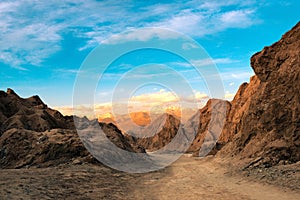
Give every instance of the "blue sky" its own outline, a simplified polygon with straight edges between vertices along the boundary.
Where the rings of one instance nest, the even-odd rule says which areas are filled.
[[[90,0],[66,1],[34,1],[20,0],[16,1],[0,1],[0,89],[5,91],[8,86],[24,97],[38,94],[49,106],[72,106],[73,88],[77,73],[83,61],[92,50],[112,35],[135,28],[154,27],[167,28],[184,34],[194,39],[205,49],[217,66],[223,80],[224,87],[229,96],[235,93],[241,83],[247,81],[253,73],[249,63],[250,57],[265,46],[270,45],[280,39],[281,35],[294,26],[300,19],[300,4],[298,0],[284,1],[249,0],[241,1],[237,0],[219,1],[123,1],[94,1]],[[108,100],[107,96],[112,90],[108,80],[98,88],[96,97],[102,103]],[[132,60],[129,56],[124,60],[117,62],[113,72],[123,74],[122,67],[138,64],[134,62],[127,63],[126,59]],[[200,83],[194,83],[195,92],[200,95],[206,92]],[[157,94],[168,91],[165,87],[152,87],[153,93]],[[163,59],[155,62],[170,63],[172,56],[162,55]],[[135,95],[141,95],[146,91],[150,92],[150,88],[144,88],[144,90],[136,91]],[[150,58],[143,60],[151,62]]]

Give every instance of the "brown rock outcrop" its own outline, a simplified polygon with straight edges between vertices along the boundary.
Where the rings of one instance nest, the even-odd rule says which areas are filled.
[[[198,155],[201,148],[201,154],[210,153],[215,153],[215,151],[220,149],[220,148],[224,142],[219,139],[221,133],[225,123],[227,122],[230,109],[231,109],[231,104],[227,101],[216,99],[210,99],[204,107],[200,109],[196,120],[194,116],[189,120],[195,120],[193,121],[199,120],[195,138],[192,143],[187,152],[191,153],[191,151],[194,155]],[[184,129],[192,128],[185,124]],[[194,126],[194,122],[190,125]],[[216,145],[216,148],[212,148]]]
[[[72,123],[59,112],[55,110],[51,109],[45,104],[42,101],[38,96],[33,96],[29,98],[25,99],[18,96],[12,89],[8,89],[6,93],[3,90],[0,95],[0,123],[1,125],[0,130],[0,134],[7,130],[14,128],[23,128],[27,130],[39,131],[39,132],[48,130],[56,128],[62,128],[64,129],[73,127],[73,123]]]
[[[72,130],[62,129],[54,129],[47,131],[39,132],[23,129],[12,128],[4,132],[0,138],[0,168],[18,168],[34,166],[37,167],[46,167],[59,164],[71,162],[78,157],[84,161],[95,161],[89,154],[89,152],[85,149],[77,135],[76,131]]]
[[[250,80],[243,93],[237,95],[235,99],[241,99],[233,102],[231,112],[235,115],[240,115],[238,125],[233,133],[229,126],[225,128],[224,135],[232,135],[230,141],[220,153],[225,154],[236,155],[241,158],[254,158],[261,157],[260,164],[267,166],[276,165],[282,160],[293,163],[300,160],[300,64],[300,22],[293,29],[288,32],[277,42],[252,56],[251,61],[251,65],[257,75]],[[234,109],[234,107],[241,108],[243,110]]]
[[[150,125],[146,126],[144,130],[142,130],[139,134],[135,134],[137,138],[134,139],[138,145],[150,151],[155,151],[160,149],[170,143],[174,137],[175,137],[178,132],[180,125],[180,120],[173,116],[168,114],[164,114],[154,120]]]
[[[77,163],[86,162],[97,162],[86,149],[78,135],[74,125],[74,120],[73,116],[64,116],[59,112],[50,108],[36,95],[26,99],[19,97],[11,88],[6,91],[8,92],[0,91],[0,168],[14,168],[29,167],[33,166],[38,167],[43,167],[76,161]],[[137,146],[132,147],[127,139],[115,125],[103,123],[98,124],[97,120],[91,121],[86,118],[74,117],[88,123],[95,123],[100,126],[108,139],[119,148],[132,152],[144,152],[144,149]]]
[[[269,166],[276,165],[281,161],[293,163],[300,160],[300,60],[300,22],[293,29],[288,32],[277,42],[252,56],[251,61],[251,65],[256,74],[251,78],[250,83],[245,83],[241,85],[233,100],[231,101],[222,133],[219,138],[217,144],[226,144],[217,155],[235,157],[241,160],[244,164],[249,166],[253,164],[257,165]],[[189,149],[192,151],[198,151],[201,145],[206,130],[205,128],[210,120],[209,113],[209,102],[201,111],[200,124],[198,133],[192,147]],[[252,162],[258,158],[258,162]]]

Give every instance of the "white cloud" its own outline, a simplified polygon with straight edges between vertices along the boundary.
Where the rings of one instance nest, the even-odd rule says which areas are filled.
[[[62,49],[62,42],[66,39],[66,35],[70,35],[84,39],[85,44],[77,50],[82,50],[93,47],[102,42],[111,35],[125,31],[132,28],[149,27],[158,27],[171,29],[198,37],[223,31],[229,28],[244,28],[252,25],[258,22],[255,11],[252,8],[256,3],[248,0],[247,3],[236,1],[217,1],[207,2],[191,1],[184,3],[167,3],[147,4],[138,6],[132,1],[104,1],[82,0],[75,1],[67,0],[62,2],[57,0],[49,1],[34,1],[20,0],[16,2],[4,1],[0,2],[0,61],[15,67],[23,68],[26,65],[33,65],[40,66],[48,58]],[[121,36],[126,40],[146,40],[153,37],[158,37],[162,38],[173,37],[158,29],[147,30]],[[116,35],[110,40],[119,40],[120,36]],[[233,6],[228,11],[224,12],[223,8]]]
[[[18,2],[0,2],[0,13],[4,14],[3,13],[13,12],[19,4]]]
[[[190,10],[183,10],[178,14],[164,21],[152,24],[154,25],[154,26],[167,28],[179,31],[185,33],[190,33],[188,34],[194,33],[191,35],[195,35],[196,33],[201,27],[197,27],[204,22],[205,18],[201,13],[194,13]]]
[[[220,18],[222,23],[224,27],[243,28],[248,27],[255,23],[255,21],[252,16],[254,12],[254,10],[250,10],[246,9],[248,10],[236,10],[227,12],[223,14],[222,13]]]
[[[150,25],[159,27],[170,28],[189,35],[199,37],[224,31],[229,28],[245,28],[260,22],[255,14],[255,10],[251,9],[255,2],[246,1],[247,3],[244,2],[232,1],[214,1],[212,2],[208,2],[193,4],[194,8],[185,9],[181,10],[176,14],[163,19],[159,22],[154,22]],[[235,9],[228,11],[223,11],[223,9],[230,6],[235,6]]]
[[[200,91],[195,91],[195,98],[198,100],[206,99],[209,98],[207,94],[199,92]]]
[[[194,60],[190,60],[191,64],[188,64],[190,63],[184,62],[172,62],[167,64],[171,66],[173,65],[181,67],[185,67],[189,68],[193,67],[190,65],[192,64],[193,65],[198,66],[196,67],[208,66],[216,64],[230,64],[240,62],[239,60],[235,60],[230,58],[214,58],[216,59],[210,58],[204,58],[206,59]]]
[[[91,0],[83,1],[83,0],[74,2],[70,1],[64,1],[63,3],[59,1],[45,1],[41,2],[21,0],[16,3],[6,2],[0,2],[0,51],[2,55],[0,61],[15,67],[19,68],[26,65],[31,65],[40,66],[45,59],[57,52],[61,50],[61,43],[65,38],[65,33],[72,33],[78,37],[86,37],[89,43],[100,36],[91,36],[85,35],[87,30],[96,28],[98,23],[110,21],[110,17],[117,20],[117,15],[121,14],[118,18],[120,19],[122,15],[122,7],[114,5],[114,3],[95,2]],[[104,32],[99,30],[102,34]]]
[[[248,69],[250,68],[244,68],[240,70],[235,70],[234,74],[232,71],[225,72],[221,72],[215,76],[220,76],[223,81],[230,81],[234,80],[239,81],[244,80],[248,78],[249,78],[255,74],[253,72]],[[213,78],[215,77],[210,77]]]
[[[166,91],[162,89],[163,90],[161,90],[157,92],[145,94],[134,96],[130,98],[130,101],[134,103],[154,103],[154,104],[159,103],[164,103],[169,102],[167,103],[174,102],[178,102],[179,100],[179,98],[173,93],[169,91]]]
[[[196,60],[191,60],[191,63],[196,66],[199,67],[212,65],[217,64],[230,64],[234,63],[239,62],[238,60],[234,60],[230,58],[217,58],[213,59],[207,58],[206,59]]]
[[[182,49],[187,50],[197,48],[199,48],[199,45],[192,43],[186,43],[182,44]]]
[[[198,108],[200,108],[204,106],[209,98],[209,96],[205,93],[200,91],[194,90],[194,95],[188,96],[189,97],[184,97],[182,98],[185,104],[192,103],[196,103],[198,104]]]
[[[101,43],[106,44],[114,44],[123,42],[134,41],[146,41],[150,39],[155,37],[160,39],[164,39],[177,38],[179,35],[175,32],[174,32],[160,28],[145,28],[141,29],[137,29],[133,31],[125,32],[118,34],[113,35],[109,38],[105,40],[101,41]]]

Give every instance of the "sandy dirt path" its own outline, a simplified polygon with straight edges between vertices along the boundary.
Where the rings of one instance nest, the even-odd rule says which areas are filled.
[[[8,169],[0,170],[0,199],[95,199],[175,199],[181,200],[190,199],[260,199],[265,200],[270,199],[274,200],[278,199],[283,200],[285,199],[292,200],[300,199],[300,195],[299,190],[292,191],[262,183],[258,180],[254,181],[239,175],[229,175],[227,169],[219,165],[208,159],[204,160],[184,156],[170,166],[159,171],[143,174],[129,174],[116,171],[100,165],[87,164],[77,165],[65,165],[58,167],[35,169]]]
[[[190,158],[183,156],[170,167],[166,171],[169,173],[160,179],[148,177],[143,184],[138,184],[141,185],[134,190],[135,195],[141,199],[179,199],[177,200],[186,199],[229,199],[227,200],[242,199],[283,200],[285,199],[289,200],[300,199],[300,192],[294,191],[257,182],[251,181],[241,176],[229,176],[226,169],[208,159],[203,160],[195,158]]]

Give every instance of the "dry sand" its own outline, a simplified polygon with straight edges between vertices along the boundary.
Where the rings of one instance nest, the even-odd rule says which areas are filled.
[[[268,184],[259,180],[253,179],[234,173],[231,169],[225,168],[210,159],[189,158],[184,155],[167,170],[168,174],[160,179],[155,179],[155,178],[146,180],[141,186],[135,190],[135,194],[143,199],[226,199],[230,200],[237,199],[261,199],[265,200],[270,199],[274,200],[293,199],[300,199],[300,190],[291,190],[287,188]]]
[[[75,165],[65,165],[57,167],[38,169],[10,169],[0,170],[0,199],[102,199],[231,199],[270,199],[274,200],[279,199],[300,199],[300,193],[298,189],[291,190],[283,187],[267,184],[258,180],[254,180],[238,174],[230,173],[230,169],[223,167],[210,159],[200,159],[183,156],[172,165],[160,171],[144,174],[132,174],[122,173],[102,166],[89,164]]]

